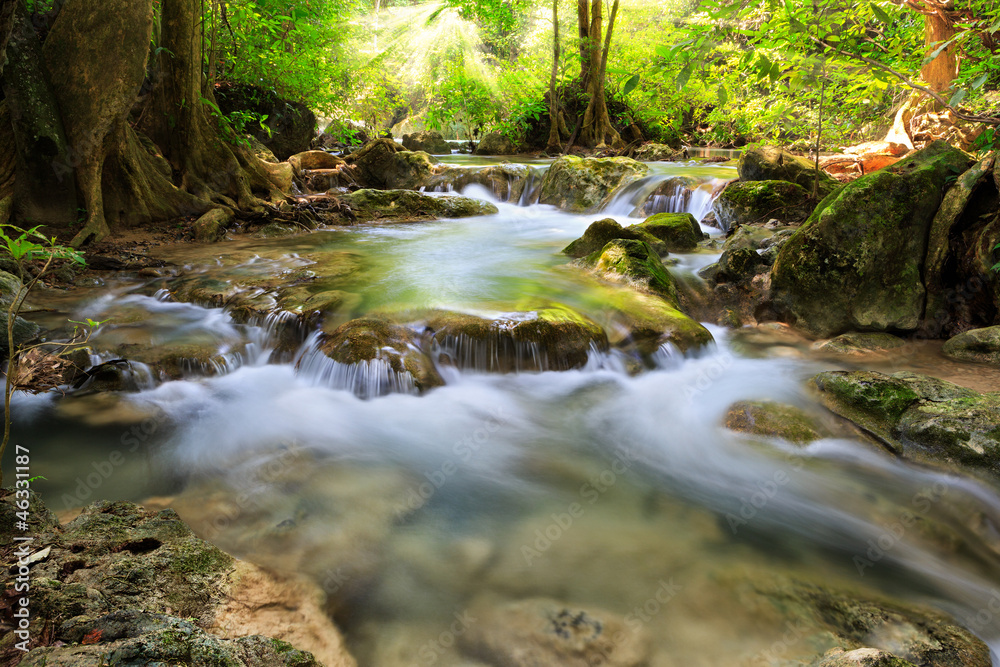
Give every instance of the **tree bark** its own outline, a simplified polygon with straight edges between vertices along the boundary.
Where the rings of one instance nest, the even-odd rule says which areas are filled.
[[[589,81],[590,67],[589,53],[590,51],[590,29],[589,6],[587,0],[577,0],[578,26],[579,45],[580,49],[581,62],[580,85],[585,90]]]
[[[560,50],[559,43],[558,0],[552,0],[552,13],[554,30],[553,45],[553,62],[549,90],[549,107],[550,131],[546,149],[549,152],[559,152],[561,148],[559,121],[559,103],[556,91]]]
[[[619,0],[614,0],[602,49],[599,42],[595,39],[590,53],[591,63],[591,76],[587,88],[589,100],[584,116],[580,136],[580,143],[584,146],[590,148],[610,146],[621,146],[623,142],[618,133],[611,124],[607,107],[605,85],[607,60],[612,38],[615,20],[619,6]],[[594,0],[591,19],[591,35],[599,37],[601,33],[601,0]]]
[[[921,74],[922,78],[934,92],[943,93],[950,90],[958,71],[958,65],[955,46],[951,45],[943,50],[932,60],[922,67]],[[928,48],[928,54],[939,47],[934,45],[950,39],[956,34],[955,29],[939,15],[935,13],[924,14],[924,24],[925,44]]]
[[[59,107],[43,61],[41,44],[32,25],[24,1],[19,0],[14,16],[14,25],[6,50],[7,64],[2,83],[10,114],[11,125],[17,150],[15,162],[17,175],[14,192],[13,211],[15,218],[30,225],[41,224],[66,227],[74,223],[78,217],[75,179],[70,160],[69,148]]]

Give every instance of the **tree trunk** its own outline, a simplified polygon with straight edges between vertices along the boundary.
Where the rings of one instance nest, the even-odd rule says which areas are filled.
[[[553,44],[553,62],[550,81],[549,94],[549,107],[550,129],[549,137],[546,149],[549,152],[559,152],[561,148],[559,128],[559,103],[556,91],[556,87],[558,75],[559,55],[559,34],[558,11],[558,0],[552,0],[552,11],[554,31]]]
[[[77,220],[76,184],[62,119],[53,89],[44,66],[39,39],[32,25],[24,2],[20,0],[15,11],[14,24],[6,50],[7,61],[6,74],[3,78],[3,91],[7,100],[17,153],[15,161],[18,176],[15,181],[13,217],[30,225],[41,224],[67,227]]]
[[[607,60],[613,33],[614,25],[619,5],[619,0],[614,0],[602,51],[599,41],[595,39],[590,53],[591,63],[591,74],[587,89],[589,100],[584,116],[580,133],[580,144],[588,148],[623,145],[618,133],[611,124],[607,107],[605,85]],[[591,19],[591,35],[599,37],[601,33],[601,0],[594,0]]]
[[[940,52],[936,58],[924,65],[921,71],[922,78],[934,92],[943,94],[951,89],[953,82],[957,75],[958,65],[954,46],[952,45]],[[928,54],[938,48],[935,44],[951,39],[957,32],[938,14],[924,14],[924,23],[925,44],[928,48]]]
[[[585,90],[589,80],[590,68],[590,62],[589,58],[591,37],[590,32],[589,6],[587,0],[577,0],[578,24],[578,31],[580,43],[581,68],[580,79],[580,85]]]

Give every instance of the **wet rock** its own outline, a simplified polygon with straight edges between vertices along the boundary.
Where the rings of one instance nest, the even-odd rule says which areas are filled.
[[[787,181],[771,181],[742,181],[730,183],[714,201],[712,207],[721,228],[725,230],[737,225],[762,224],[774,218],[787,222],[799,222],[805,220],[815,207],[816,202],[810,200],[810,192],[801,186]]]
[[[318,348],[330,359],[347,366],[364,366],[367,375],[386,374],[386,384],[402,388],[411,386],[419,390],[425,390],[444,384],[430,360],[420,349],[418,337],[411,329],[374,318],[361,318],[345,323],[329,334],[324,334]],[[394,387],[386,386],[386,391]]]
[[[602,327],[569,309],[549,308],[493,319],[487,319],[461,314],[442,314],[429,318],[426,324],[438,346],[436,353],[438,359],[458,367],[485,372],[504,372],[566,370],[582,367],[587,363],[591,350],[605,351],[608,347],[608,339]]]
[[[965,171],[971,163],[967,155],[940,141],[892,166],[854,181],[823,201],[809,219],[780,249],[772,274],[772,288],[776,304],[789,320],[816,335],[829,336],[852,330],[915,330],[922,319],[926,294],[921,271],[927,249],[928,232],[949,180]]]
[[[155,378],[180,379],[185,377],[211,375],[231,366],[227,356],[238,355],[241,350],[229,350],[228,355],[222,353],[217,342],[190,342],[123,343],[115,347],[115,352],[120,358],[147,365]],[[126,387],[135,386],[135,381],[128,372],[127,365],[116,364],[99,375],[94,377],[94,384],[88,387],[92,390],[101,385],[105,390],[119,390],[110,388],[122,383]],[[111,386],[103,386],[108,382]]]
[[[851,421],[875,436],[897,455],[927,463],[966,467],[1000,475],[1000,425],[997,420],[1000,409],[1000,393],[981,394],[948,382],[927,376],[906,372],[889,375],[867,371],[837,371],[818,374],[813,380],[830,410]]]
[[[817,349],[826,352],[848,355],[858,355],[876,352],[885,352],[901,348],[906,345],[906,341],[892,334],[875,332],[850,332],[821,343],[817,345]]]
[[[702,182],[692,177],[676,176],[665,180],[651,193],[638,211],[639,215],[650,216],[659,213],[683,210],[687,209],[696,190],[703,186]]]
[[[361,222],[379,220],[406,221],[469,217],[495,214],[499,211],[494,205],[484,201],[460,196],[434,196],[407,190],[379,190],[365,189],[340,196],[340,201],[351,209],[354,216],[353,222]]]
[[[626,624],[625,619],[605,610],[565,605],[555,600],[537,598],[497,604],[483,603],[473,606],[468,615],[477,619],[458,637],[462,651],[492,665],[511,667],[530,665],[561,665],[567,667],[585,667],[598,664],[614,667],[636,667],[646,664],[649,652],[648,639],[641,630]]]
[[[647,143],[639,147],[633,152],[632,157],[637,160],[644,161],[678,161],[687,160],[689,156],[686,150],[682,148],[675,149],[664,144],[654,143]]]
[[[131,503],[102,501],[85,508],[77,518],[62,527],[37,499],[33,499],[32,622],[38,632],[32,633],[31,648],[21,665],[103,665],[110,654],[125,663],[148,664],[157,660],[182,665],[222,664],[241,665],[316,665],[315,657],[282,641],[291,614],[308,613],[298,619],[328,637],[329,652],[318,642],[330,664],[353,665],[336,630],[321,612],[317,589],[303,582],[288,585],[250,565],[238,561],[194,535],[173,510],[149,511]],[[269,602],[282,609],[267,627],[233,602],[252,598],[260,593],[259,583],[266,582],[272,595]],[[0,551],[6,560],[12,551],[14,495],[0,490]],[[233,640],[221,623],[241,625],[242,634],[257,635]],[[7,658],[13,646],[0,639],[0,657]],[[260,636],[264,628],[277,639]]]
[[[699,242],[706,237],[694,216],[689,213],[660,213],[649,217],[644,222],[632,225],[628,228],[633,231],[644,232],[663,243],[667,250],[671,252],[686,252],[694,250]]]
[[[517,153],[517,147],[511,140],[504,135],[498,132],[492,132],[485,134],[473,152],[477,155],[512,155]]]
[[[226,208],[216,208],[207,212],[197,219],[193,226],[194,237],[197,241],[208,242],[213,242],[221,240],[224,236],[228,225],[233,221],[234,217],[233,210]]]
[[[591,212],[599,209],[601,204],[607,200],[613,192],[630,182],[647,174],[648,168],[645,164],[626,158],[582,158],[574,156],[565,156],[556,160],[546,173],[541,186],[540,203],[554,205],[566,211],[577,213]]]
[[[830,651],[820,660],[812,664],[818,667],[915,667],[912,663],[897,657],[890,653],[872,648],[861,648],[848,651],[838,648]]]
[[[611,241],[618,239],[630,239],[637,240],[641,238],[631,226],[627,229],[622,227],[617,221],[611,218],[607,218],[590,224],[583,236],[570,243],[562,252],[574,258],[581,258],[602,250]],[[657,242],[655,238],[649,237],[652,241]]]
[[[368,143],[360,150],[347,158],[347,162],[353,166],[352,170],[358,183],[364,187],[386,189],[414,189],[427,181],[432,172],[432,166],[439,162],[427,153],[407,151],[391,139],[383,138]]]
[[[949,339],[944,345],[942,350],[945,355],[958,360],[994,364],[1000,364],[1000,326],[971,330]]]
[[[591,254],[582,261],[599,274],[614,280],[625,281],[632,285],[648,290],[663,297],[672,305],[676,307],[679,302],[678,293],[673,278],[651,246],[643,241],[624,239],[616,239],[607,243],[602,250]]]
[[[805,444],[822,438],[822,428],[807,414],[797,407],[770,401],[741,401],[730,406],[725,418],[725,427],[731,430],[758,436],[781,438],[796,444]]]
[[[404,134],[402,138],[402,144],[407,150],[414,151],[422,151],[431,154],[451,154],[451,146],[439,132],[426,130],[408,134]]]
[[[817,174],[814,163],[806,158],[795,156],[779,147],[765,146],[757,148],[745,148],[739,159],[738,170],[741,181],[784,181],[797,184],[811,194]],[[841,188],[841,183],[821,170],[818,174],[819,182],[819,196],[821,200],[831,193]]]
[[[287,237],[304,231],[303,228],[293,225],[276,222],[272,222],[260,228],[253,234],[253,238],[264,239]]]

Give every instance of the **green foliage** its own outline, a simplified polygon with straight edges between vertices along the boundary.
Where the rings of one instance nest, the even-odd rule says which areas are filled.
[[[498,120],[493,96],[490,90],[483,81],[468,74],[459,63],[449,69],[443,80],[437,87],[428,105],[426,116],[426,124],[429,128],[451,134],[465,133],[465,138],[472,139]]]
[[[0,252],[9,255],[21,268],[26,263],[38,260],[66,260],[78,265],[85,265],[84,255],[77,250],[66,246],[60,245],[55,237],[47,237],[38,231],[42,226],[37,226],[26,230],[11,224],[0,224]]]

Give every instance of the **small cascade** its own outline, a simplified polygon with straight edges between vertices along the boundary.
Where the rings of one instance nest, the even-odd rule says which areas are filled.
[[[529,168],[525,185],[518,203],[521,206],[530,206],[538,203],[541,195],[541,187],[543,180],[544,174],[541,170],[534,168]]]
[[[483,373],[496,372],[507,373],[551,370],[547,356],[537,343],[516,340],[500,331],[495,331],[482,338],[469,336],[465,334],[449,335],[435,342],[432,351],[432,358],[438,363],[460,369]]]
[[[319,348],[320,332],[315,332],[304,344],[294,360],[294,365],[297,375],[318,386],[350,391],[360,398],[369,399],[393,393],[416,394],[418,392],[413,376],[408,372],[395,371],[387,361],[377,358],[352,364],[341,363],[330,358]]]

